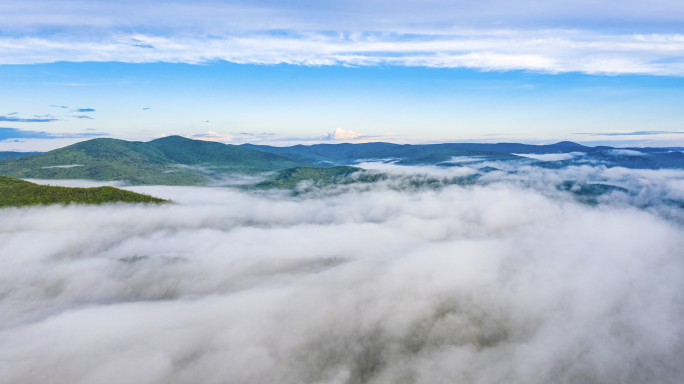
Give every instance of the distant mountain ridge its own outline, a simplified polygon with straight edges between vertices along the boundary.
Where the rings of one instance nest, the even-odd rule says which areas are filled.
[[[0,175],[22,178],[49,179],[84,179],[104,181],[123,180],[133,185],[201,185],[231,173],[256,174],[281,171],[304,166],[328,167],[357,165],[364,162],[380,161],[403,165],[428,165],[446,167],[468,167],[488,169],[485,163],[517,161],[527,165],[556,169],[576,165],[600,165],[608,167],[618,166],[636,169],[684,168],[684,153],[673,148],[615,148],[603,146],[591,147],[567,141],[546,145],[534,145],[514,143],[451,143],[418,145],[385,143],[333,144],[298,145],[287,147],[278,147],[252,144],[234,145],[189,139],[178,136],[170,136],[146,142],[134,142],[105,138],[93,139],[48,152],[0,160]],[[328,171],[303,168],[287,178],[287,183],[307,175],[328,175]],[[563,153],[563,156],[546,156]]]
[[[188,139],[178,136],[170,136],[146,142],[134,142],[105,138],[92,139],[45,153],[0,161],[0,175],[22,178],[51,179],[85,179],[105,181],[114,180],[125,180],[134,185],[152,184],[169,185],[195,185],[211,181],[209,175],[219,173],[244,173],[249,174],[281,170],[298,166],[303,164],[278,155],[232,145]]]
[[[240,146],[272,153],[287,157],[293,160],[320,165],[327,163],[331,165],[348,165],[357,163],[364,159],[372,160],[391,159],[395,160],[398,165],[432,165],[450,161],[455,157],[479,157],[490,160],[513,160],[521,158],[512,154],[486,148],[452,148],[442,145],[424,145],[396,144],[380,142],[372,143],[348,144],[350,143],[333,144],[297,145],[289,147],[279,147],[250,144],[244,144]]]
[[[674,148],[616,148],[604,146],[590,147],[568,141],[562,141],[554,144],[537,145],[514,143],[451,143],[416,145],[403,145],[386,143],[334,144],[297,145],[289,147],[277,147],[249,144],[241,145],[254,149],[275,153],[298,161],[321,165],[354,165],[365,159],[390,160],[399,165],[423,165],[456,166],[464,164],[450,158],[469,157],[483,161],[498,161],[525,160],[536,166],[547,168],[563,168],[571,165],[590,164],[600,164],[610,167],[618,166],[635,169],[684,168],[684,153]],[[541,160],[537,161],[516,155],[524,155],[572,154],[574,159],[557,161]]]
[[[493,144],[485,143],[448,143],[438,144],[440,145],[452,148],[475,149],[496,151],[506,153],[542,154],[561,153],[566,153],[580,151],[590,150],[594,147],[587,147],[573,142],[563,141],[554,144],[546,145],[537,145],[513,143],[497,143]]]
[[[8,159],[12,158],[16,158],[43,153],[41,152],[24,152],[4,151],[5,152],[0,151],[0,160]]]

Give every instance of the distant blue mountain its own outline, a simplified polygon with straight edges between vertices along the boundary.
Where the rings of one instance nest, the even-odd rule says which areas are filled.
[[[403,145],[379,142],[380,143],[371,143],[351,144],[347,143],[337,144],[296,145],[291,147],[276,147],[263,145],[245,144],[241,146],[280,155],[296,161],[320,165],[348,165],[357,163],[361,160],[393,160],[402,165],[433,165],[451,161],[455,157],[477,157],[483,160],[515,160],[521,158],[510,153],[487,148],[454,148],[444,145]]]
[[[19,158],[25,156],[39,154],[43,152],[17,152],[7,151],[5,152],[0,152],[0,160],[15,158]]]
[[[567,141],[563,141],[555,144],[547,145],[535,145],[512,143],[498,143],[494,144],[472,143],[450,143],[440,144],[440,145],[452,148],[467,149],[474,149],[487,150],[508,153],[533,154],[542,154],[563,153],[576,152],[580,150],[591,150],[593,147],[588,147],[575,143]]]
[[[421,145],[403,145],[387,143],[335,144],[297,145],[289,147],[275,147],[262,145],[244,144],[245,147],[280,155],[299,162],[325,166],[357,164],[362,161],[377,160],[392,161],[400,165],[425,165],[456,166],[467,164],[451,160],[455,158],[469,157],[481,161],[499,161],[524,160],[535,166],[546,168],[563,168],[571,165],[598,164],[608,167],[618,166],[636,169],[684,168],[684,154],[678,147],[670,148],[616,148],[605,146],[591,147],[568,141],[562,141],[551,145],[535,145],[515,143],[452,143]],[[558,161],[539,161],[515,155],[543,155],[573,153],[573,159]]]
[[[572,147],[586,147],[580,144],[568,141],[560,141],[562,142],[557,142],[559,143],[548,145],[551,146]]]

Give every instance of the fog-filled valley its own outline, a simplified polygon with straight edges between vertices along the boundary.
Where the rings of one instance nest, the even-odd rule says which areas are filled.
[[[684,88],[684,0],[628,1],[494,0],[118,0],[1,0],[0,5],[0,384],[684,384]]]
[[[379,162],[357,164],[380,178],[351,183],[358,174],[347,175],[332,183],[300,182],[294,190],[243,188],[263,180],[257,175],[228,177],[210,186],[128,186],[124,183],[77,180],[31,180],[46,184],[84,187],[108,185],[171,200],[173,204],[56,205],[1,209],[0,228],[0,383],[421,383],[680,383],[684,370],[684,171],[673,169],[647,170],[587,164],[548,169],[525,163],[460,159],[461,167],[405,166]]]

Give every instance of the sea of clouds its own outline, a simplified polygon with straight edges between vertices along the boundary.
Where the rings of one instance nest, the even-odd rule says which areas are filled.
[[[502,171],[487,172],[475,186],[435,185],[415,181],[472,175],[473,168],[405,167],[378,163],[361,165],[393,175],[377,183],[302,187],[299,194],[281,191],[251,191],[233,187],[132,187],[128,189],[174,200],[177,204],[153,205],[51,206],[0,210],[0,383],[598,383],[681,383],[684,376],[684,213],[678,201],[684,200],[684,171],[594,167],[587,165],[559,170],[491,163]],[[586,204],[554,186],[565,180],[612,184],[629,189],[598,197],[597,204]]]

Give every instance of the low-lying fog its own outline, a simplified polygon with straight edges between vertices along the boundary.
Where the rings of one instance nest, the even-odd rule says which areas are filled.
[[[174,200],[174,205],[55,206],[0,210],[0,383],[595,383],[681,383],[684,378],[684,212],[675,200],[684,198],[684,171],[641,171],[585,166],[556,171],[521,166],[516,173],[488,172],[477,186],[396,188],[403,183],[426,176],[458,176],[473,172],[466,168],[399,167],[388,164],[376,166],[397,176],[376,184],[317,188],[297,196],[281,191],[253,192],[221,187],[132,187],[128,189]],[[597,205],[580,204],[569,192],[558,191],[554,186],[565,179],[601,182],[630,189],[600,197]]]

